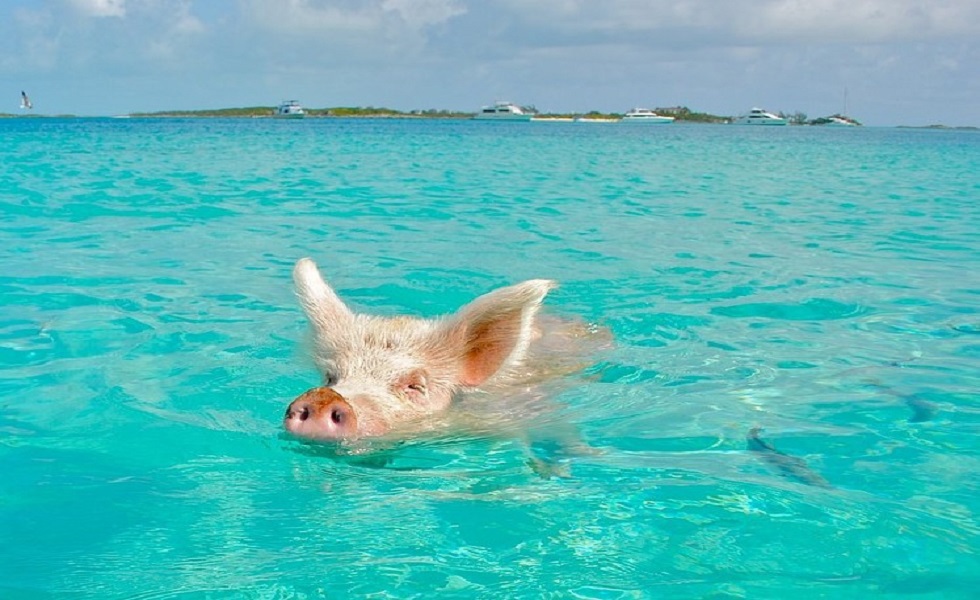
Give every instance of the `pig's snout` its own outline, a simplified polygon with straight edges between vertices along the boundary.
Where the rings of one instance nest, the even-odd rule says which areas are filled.
[[[319,387],[310,390],[298,397],[287,407],[284,418],[284,428],[297,437],[315,440],[336,440],[356,437],[358,427],[357,418],[352,406],[338,393],[331,388]]]

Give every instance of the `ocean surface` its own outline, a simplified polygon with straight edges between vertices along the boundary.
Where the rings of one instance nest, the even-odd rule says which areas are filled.
[[[849,129],[394,120],[44,119],[0,119],[0,598],[787,598],[975,598],[980,584],[980,132],[871,128]],[[536,277],[560,281],[545,303],[550,314],[585,320],[612,333],[616,343],[595,353],[583,371],[543,385],[550,426],[577,432],[574,447],[535,446],[522,436],[443,432],[357,456],[327,451],[283,436],[280,419],[289,400],[319,382],[289,274],[295,260],[309,255],[351,307],[380,315],[439,316],[496,287]],[[529,466],[529,452],[561,470],[552,478]]]

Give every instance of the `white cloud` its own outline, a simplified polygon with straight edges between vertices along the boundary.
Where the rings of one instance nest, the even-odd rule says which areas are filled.
[[[141,20],[150,24],[157,23],[168,33],[199,33],[205,29],[203,23],[192,14],[191,5],[194,0],[65,0],[85,17],[116,17],[131,20]]]
[[[449,21],[467,11],[460,0],[241,0],[242,17],[259,39],[272,43],[269,33],[288,39],[289,45],[278,49],[278,56],[287,57],[292,52],[310,56],[326,57],[325,62],[342,57],[345,62],[367,64],[371,61],[383,61],[387,64],[401,60],[409,61],[422,59],[432,28],[447,26]]]
[[[747,38],[821,42],[884,43],[896,41],[940,39],[980,32],[980,3],[963,1],[943,0],[928,2],[905,0],[826,0],[803,2],[792,0],[774,0],[766,10],[758,11],[753,15],[741,13],[734,23],[734,31]]]
[[[172,32],[182,35],[189,34],[197,34],[205,32],[206,28],[201,20],[191,13],[190,4],[182,3],[177,9],[173,16]]]
[[[98,17],[124,17],[126,13],[126,0],[69,0],[70,4],[87,16]]]
[[[380,6],[382,11],[397,13],[406,24],[413,28],[418,29],[444,23],[459,15],[465,14],[466,10],[457,0],[383,0]]]
[[[466,12],[460,0],[332,0],[241,0],[246,16],[259,27],[289,33],[306,34],[351,32],[361,34],[373,32],[391,35],[400,27],[409,32],[416,32],[427,27],[442,24]]]
[[[145,43],[147,56],[156,60],[180,62],[189,40],[206,32],[206,26],[191,12],[189,3],[185,2],[175,3],[166,3],[169,11],[162,14],[158,11],[152,11],[144,17],[147,22],[159,23],[159,30],[147,36]]]
[[[243,0],[242,4],[247,17],[258,27],[289,33],[327,33],[337,31],[361,32],[378,29],[378,11],[372,11],[370,4],[359,3],[346,7],[336,3],[326,4],[309,0]]]
[[[22,69],[29,68],[49,69],[56,65],[58,53],[58,35],[55,30],[52,17],[49,10],[38,10],[18,9],[13,12],[12,24],[16,27],[19,35],[16,50],[9,51],[0,53],[0,68],[5,72],[15,72]]]
[[[207,30],[206,24],[193,13],[193,0],[47,0],[30,9],[24,8],[12,10],[11,33],[18,39],[16,59],[0,59],[0,67],[7,71],[46,71],[64,68],[76,73],[104,70],[121,73],[133,70],[145,72],[149,60],[157,67],[180,67],[195,49],[195,44]]]
[[[537,0],[532,3],[521,0],[499,0],[515,17],[544,31],[605,32],[613,35],[641,31],[652,32],[683,29],[694,35],[710,33],[719,41],[736,39],[743,43],[768,43],[772,41],[874,43],[895,41],[935,39],[980,34],[980,3],[975,0],[729,0],[722,2],[715,0],[606,0],[602,3],[583,0]],[[713,41],[706,37],[702,43],[709,44]]]

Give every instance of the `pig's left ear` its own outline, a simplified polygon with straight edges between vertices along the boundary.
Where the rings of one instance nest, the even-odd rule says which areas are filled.
[[[528,346],[534,335],[534,318],[545,296],[557,285],[551,280],[530,280],[519,284],[495,290],[476,299],[463,307],[445,323],[443,332],[448,336],[448,342],[457,352],[459,384],[472,387],[481,385],[498,372],[517,365],[524,359]]]
[[[343,330],[354,317],[352,313],[323,278],[314,261],[308,258],[302,258],[294,266],[293,275],[296,291],[305,313],[318,334],[329,336]]]

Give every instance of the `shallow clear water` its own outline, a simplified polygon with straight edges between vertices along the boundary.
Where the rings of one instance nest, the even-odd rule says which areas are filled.
[[[0,597],[197,598],[431,597],[436,592],[467,597],[881,597],[968,598],[979,588],[980,384],[980,133],[968,131],[670,126],[650,128],[568,123],[511,124],[383,120],[176,120],[0,119]],[[554,419],[574,425],[593,452],[562,455],[570,476],[544,479],[528,467],[525,445],[517,439],[458,435],[408,442],[373,459],[355,460],[313,450],[279,435],[285,403],[318,381],[304,342],[306,326],[291,289],[290,268],[301,256],[312,256],[350,305],[376,314],[440,315],[499,285],[542,276],[561,281],[546,303],[553,314],[583,317],[611,329],[617,345],[553,391]],[[755,426],[770,449],[746,440]]]

